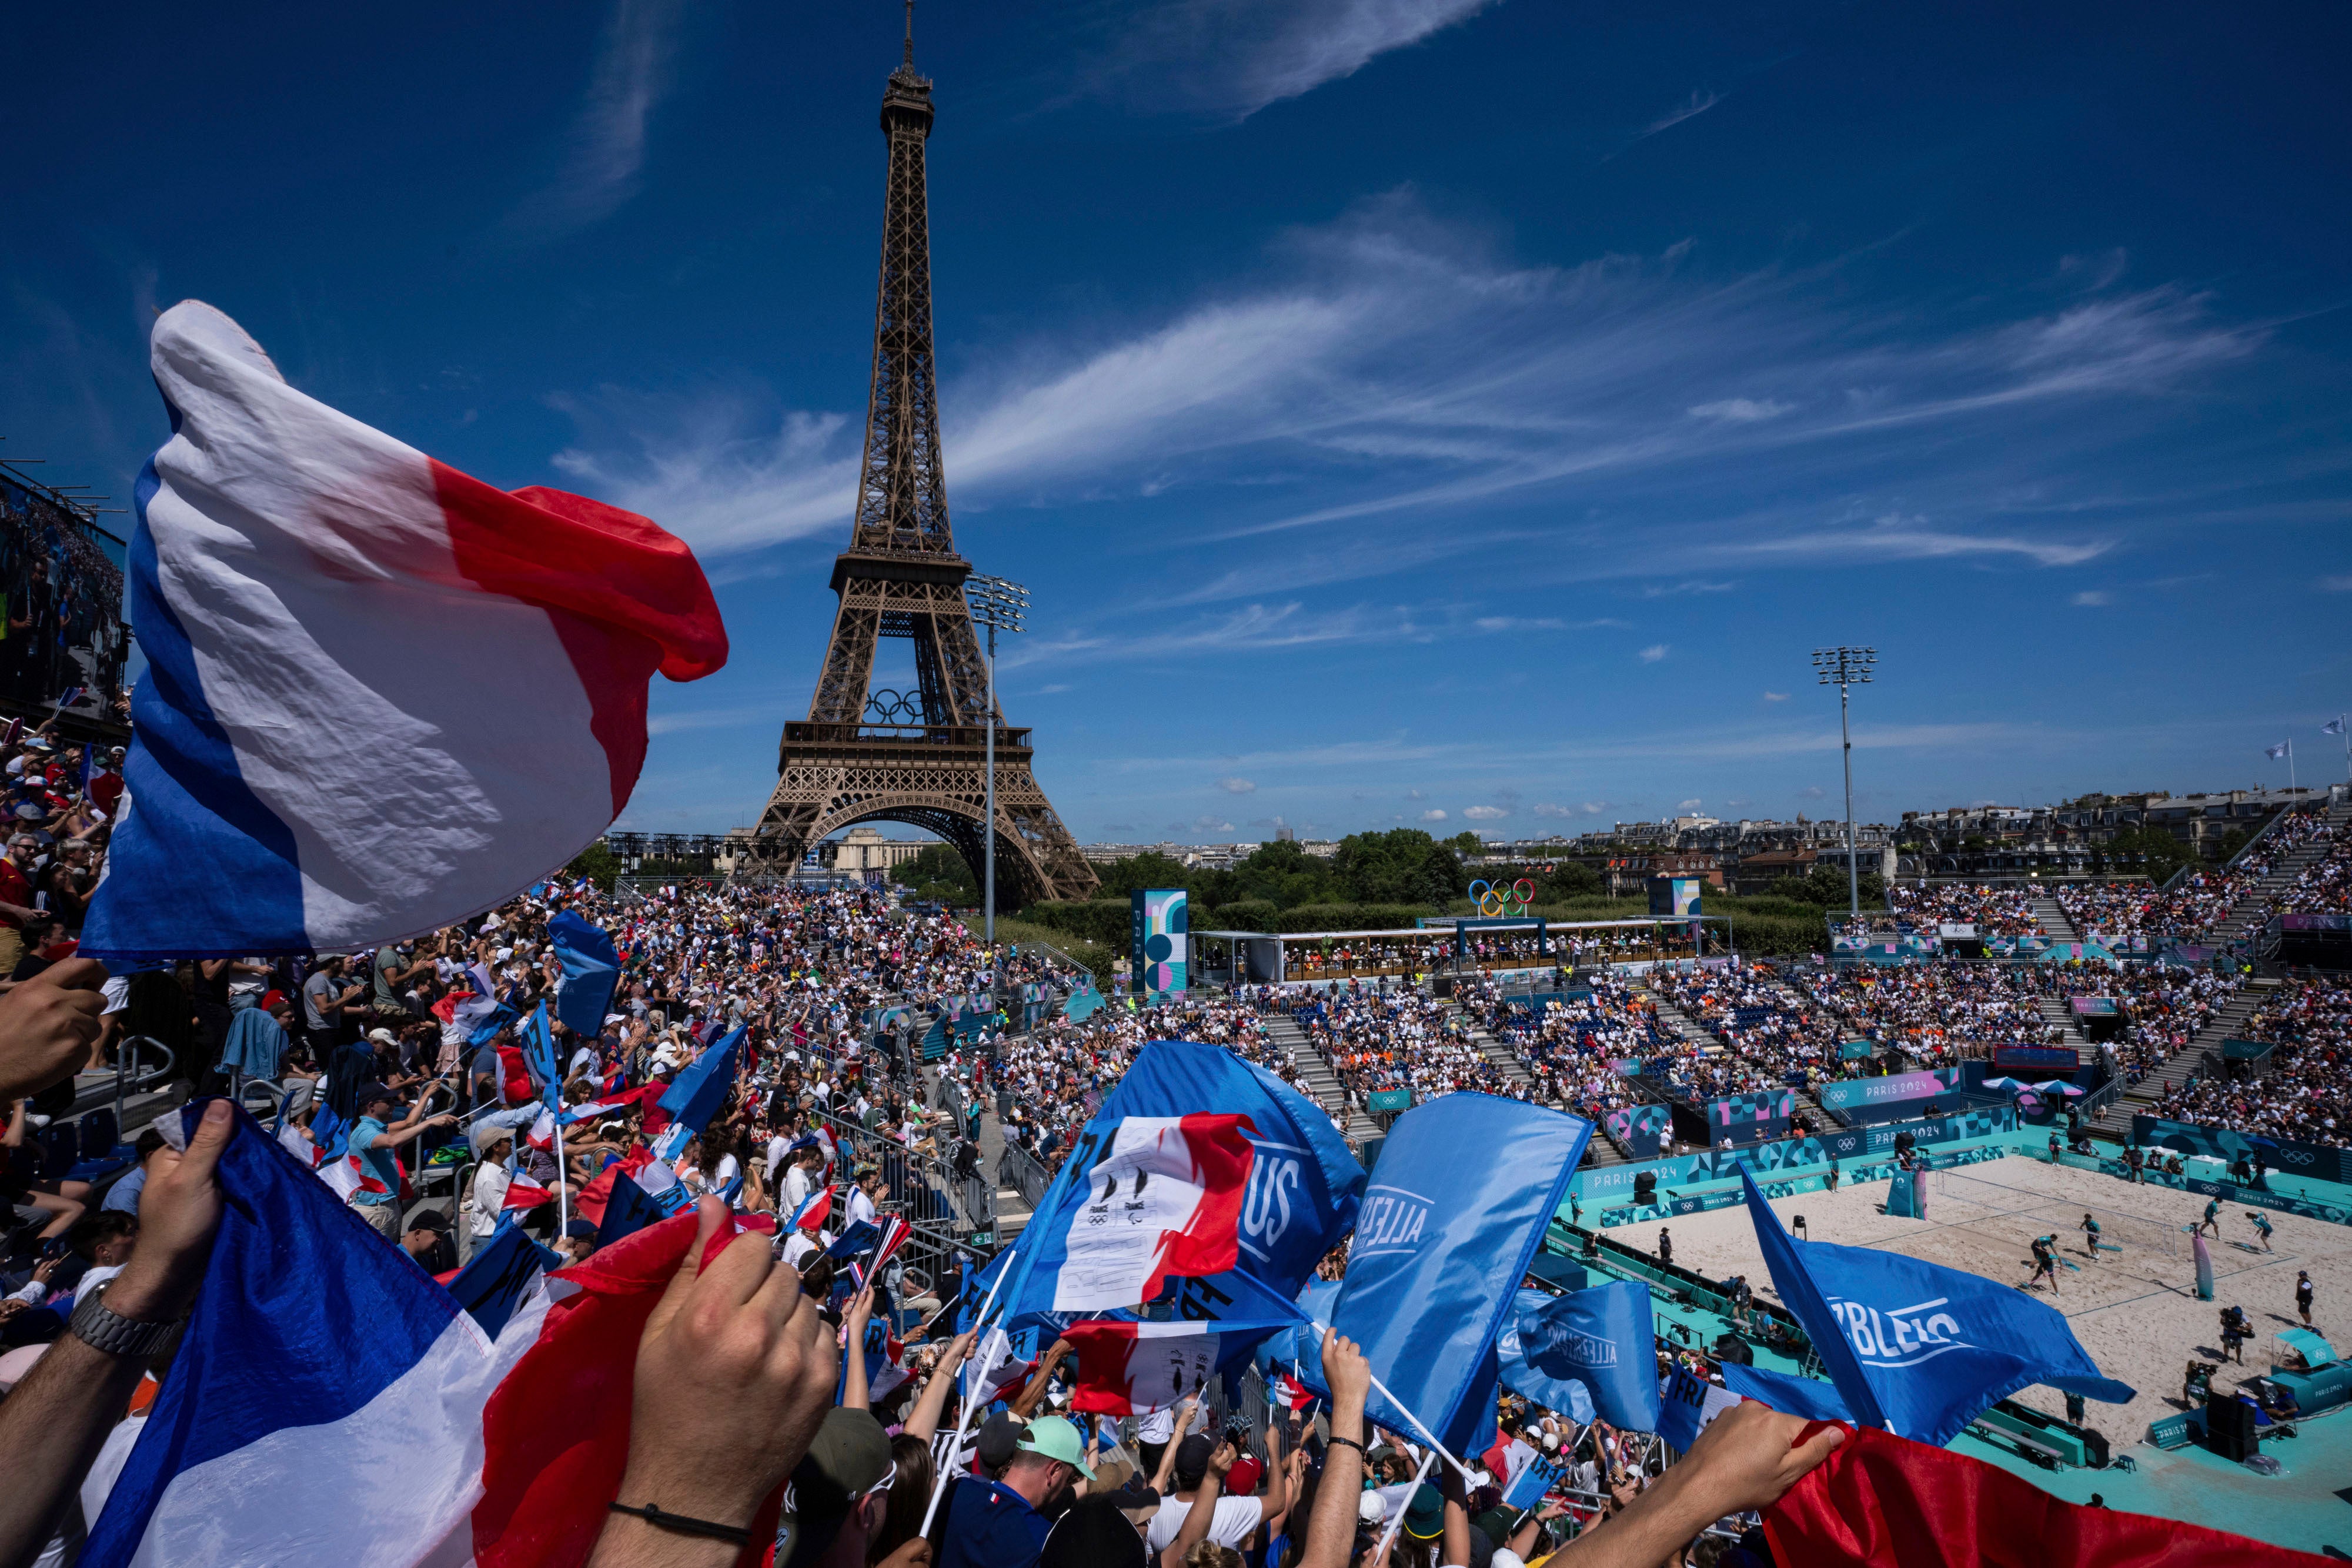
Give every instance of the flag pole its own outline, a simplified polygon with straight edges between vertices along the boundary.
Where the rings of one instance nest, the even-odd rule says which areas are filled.
[[[1373,1555],[1372,1562],[1384,1562],[1395,1536],[1400,1530],[1412,1494],[1408,1494],[1403,1506],[1399,1506],[1388,1521],[1383,1533]],[[1423,1456],[1414,1477],[1416,1488],[1423,1481],[1441,1448]]]
[[[557,1186],[560,1216],[559,1237],[566,1233],[569,1224],[568,1188],[568,1165],[564,1152],[563,1124],[560,1111],[555,1117],[555,1142],[558,1159]]]
[[[938,1507],[950,1478],[954,1455],[961,1447],[980,1402],[975,1396],[963,1399],[954,1442],[948,1451],[946,1461],[940,1464],[929,1504],[919,1534],[928,1538]],[[1013,1271],[1010,1258],[993,1281],[975,1321],[975,1333],[987,1325],[1005,1277]],[[993,1329],[990,1338],[982,1342],[982,1377],[993,1369],[992,1364],[994,1354],[1002,1348],[1007,1337],[1000,1326]]]
[[[1471,1480],[1471,1472],[1430,1430],[1375,1375],[1371,1375],[1368,1369],[1367,1374],[1371,1388],[1378,1392],[1399,1412],[1403,1415],[1412,1427],[1468,1484]],[[1326,1328],[1326,1343],[1333,1330]]]

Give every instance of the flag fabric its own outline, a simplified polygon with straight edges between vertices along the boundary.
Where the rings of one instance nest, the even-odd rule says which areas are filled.
[[[820,1231],[830,1213],[836,1188],[829,1185],[812,1193],[792,1215],[791,1223],[793,1228],[812,1231]]]
[[[2347,719],[2345,716],[2339,716],[2321,727],[2321,733],[2338,737],[2347,735]]]
[[[562,970],[557,991],[556,1014],[573,1033],[592,1041],[600,1035],[618,978],[619,957],[610,935],[569,910],[557,913],[548,921],[548,931]]]
[[[665,1210],[635,1181],[617,1166],[609,1167],[583,1190],[573,1207],[597,1227],[596,1245],[602,1249],[665,1218]],[[589,1209],[588,1194],[609,1178],[609,1186],[598,1195],[599,1204],[593,1214]]]
[[[1524,1301],[1516,1320],[1525,1363],[1541,1375],[1583,1385],[1601,1418],[1614,1427],[1637,1431],[1654,1431],[1660,1411],[1651,1288],[1642,1281],[1620,1281],[1543,1301],[1529,1311]]]
[[[1590,1424],[1596,1416],[1591,1390],[1579,1379],[1555,1375],[1530,1364],[1525,1351],[1524,1324],[1557,1299],[1545,1291],[1523,1288],[1515,1292],[1513,1312],[1507,1316],[1495,1342],[1501,1385],[1547,1408],[1564,1414],[1578,1424]],[[1633,1429],[1654,1430],[1654,1419]]]
[[[1283,1296],[1293,1295],[1313,1276],[1316,1265],[1354,1225],[1366,1176],[1325,1113],[1266,1071],[1215,1045],[1177,1041],[1148,1042],[1081,1133],[1021,1239],[1019,1270],[1055,1278],[1067,1254],[1060,1231],[1038,1231],[1039,1220],[1088,1197],[1074,1190],[1104,1157],[1119,1124],[1131,1118],[1180,1118],[1197,1113],[1244,1117],[1254,1153],[1242,1198],[1235,1242],[1245,1270]],[[1014,1300],[1031,1301],[1039,1293],[1020,1288],[1017,1277],[1006,1286]],[[1054,1293],[1050,1286],[1042,1292],[1048,1308]]]
[[[2064,1502],[2030,1481],[1970,1457],[1859,1427],[1764,1513],[1764,1527],[1776,1561],[1784,1563],[1865,1563],[1876,1568],[1973,1568],[1981,1563],[2064,1563],[2070,1568],[2133,1568],[2159,1562],[2168,1568],[2304,1568],[2325,1559],[2178,1521]]]
[[[1853,1418],[1833,1385],[1819,1379],[1725,1361],[1721,1365],[1727,1389],[1745,1398],[1754,1399],[1783,1414],[1853,1425]]]
[[[2275,759],[2283,758],[2291,753],[2291,738],[2275,746],[2265,747],[2265,754],[2269,758]]]
[[[1561,1462],[1533,1456],[1506,1485],[1502,1500],[1505,1506],[1523,1510],[1533,1510],[1539,1507],[1547,1494],[1566,1481],[1569,1468]]]
[[[495,1033],[502,1011],[511,1015],[499,1002],[495,983],[486,965],[478,960],[467,970],[467,978],[471,989],[470,995],[452,993],[450,1020],[465,1030],[468,1044],[478,1043]]]
[[[1269,1336],[1261,1345],[1256,1359],[1261,1371],[1269,1375],[1295,1363],[1312,1363],[1319,1366],[1323,1335],[1328,1325],[1340,1289],[1340,1281],[1317,1279],[1309,1281],[1297,1294],[1297,1307],[1306,1321]]]
[[[488,1240],[478,1245],[472,1257],[444,1282],[448,1293],[494,1342],[509,1320],[543,1289],[545,1278],[564,1266],[566,1260],[510,1225],[501,1225]]]
[[[527,1170],[517,1168],[512,1172],[506,1192],[501,1212],[509,1213],[528,1210],[556,1200],[556,1193],[532,1177]]]
[[[1116,1127],[1079,1184],[1063,1188],[1059,1202],[1025,1226],[1058,1244],[1061,1256],[1050,1272],[1033,1267],[1010,1309],[1016,1312],[1034,1303],[1062,1312],[1112,1309],[1156,1301],[1171,1277],[1196,1278],[1223,1273],[1236,1268],[1242,1202],[1255,1154],[1244,1118],[1235,1113],[1199,1113],[1179,1117],[1128,1117]]]
[[[1412,1430],[1408,1410],[1455,1455],[1484,1449],[1493,1439],[1499,1365],[1494,1344],[1521,1281],[1590,1136],[1591,1124],[1580,1118],[1497,1096],[1465,1092],[1448,1094],[1408,1111],[1391,1125],[1359,1217],[1331,1327],[1358,1343],[1391,1394],[1373,1390],[1368,1417],[1400,1434]]]
[[[675,1162],[690,1138],[699,1134],[722,1104],[736,1078],[736,1064],[747,1030],[739,1027],[680,1071],[657,1103],[672,1120],[653,1145],[657,1158]]]
[[[697,1233],[693,1218],[673,1220],[552,1276],[513,1307],[494,1341],[454,1297],[349,1211],[243,1111],[218,1167],[225,1201],[218,1234],[176,1358],[79,1560],[90,1568],[126,1568],[133,1563],[474,1563],[479,1568],[532,1568],[586,1560],[627,1462],[626,1420],[549,1421],[547,1411],[626,1412],[642,1328]],[[752,1521],[756,1539],[774,1534],[781,1488]],[[208,1101],[194,1101],[181,1113],[189,1134]]]
[[[317,1167],[316,1173],[341,1201],[349,1202],[355,1194],[385,1194],[390,1190],[383,1181],[368,1174],[362,1162],[357,1155],[342,1155],[326,1160]]]
[[[1675,1449],[1686,1452],[1701,1432],[1717,1415],[1739,1404],[1741,1396],[1726,1387],[1704,1382],[1677,1363],[1661,1389],[1657,1435]]]
[[[561,1105],[562,1071],[557,1060],[546,1007],[542,1000],[520,1031],[528,1067],[542,1101],[551,1111]]]
[[[1778,1293],[1806,1331],[1847,1408],[1864,1424],[1936,1446],[1948,1442],[1986,1408],[2018,1389],[2037,1382],[2107,1402],[2127,1402],[2134,1391],[2100,1373],[2057,1309],[1975,1274],[1877,1249],[1790,1239],[1743,1165],[1741,1174],[1750,1217]]]
[[[568,861],[608,826],[627,800],[645,758],[649,678],[698,679],[725,664],[726,632],[704,574],[685,545],[644,517],[551,489],[500,493],[294,390],[244,329],[212,307],[186,300],[153,323],[150,361],[173,430],[137,480],[127,598],[152,674],[137,685],[124,800],[81,950],[108,959],[354,950],[436,929],[498,904]]]
[[[667,1086],[657,1082],[631,1089],[605,1094],[595,1101],[563,1110],[559,1119],[563,1125],[570,1126],[583,1122],[619,1114],[632,1105],[665,1092]]]
[[[1144,1322],[1096,1319],[1072,1322],[1061,1332],[1078,1354],[1078,1365],[1071,1408],[1078,1412],[1114,1416],[1141,1415],[1170,1408],[1181,1399],[1197,1395],[1232,1353],[1234,1333],[1270,1331],[1280,1323],[1231,1324],[1196,1321]]]
[[[542,1103],[534,1121],[525,1135],[525,1142],[530,1146],[543,1152],[552,1152],[559,1119],[553,1109]]]

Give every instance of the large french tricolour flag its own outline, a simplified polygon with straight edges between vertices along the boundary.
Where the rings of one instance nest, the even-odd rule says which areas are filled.
[[[552,1276],[543,1272],[544,1252],[509,1231],[457,1278],[462,1301],[377,1234],[243,1112],[219,1166],[226,1208],[206,1275],[173,1364],[79,1559],[85,1566],[330,1563],[361,1568],[421,1563],[530,1568],[585,1562],[625,1468],[635,1355],[646,1322],[697,1234],[691,1213],[656,1224]],[[772,1537],[780,1497],[769,1498],[752,1534]],[[206,1102],[184,1111],[189,1130]]]
[[[1054,1279],[1052,1307],[1056,1312],[1111,1310],[1154,1301],[1171,1276],[1193,1277],[1224,1272],[1236,1267],[1242,1203],[1254,1156],[1249,1119],[1237,1113],[1198,1113],[1178,1117],[1127,1117],[1119,1123],[1100,1159],[1087,1171],[1084,1191],[1069,1191],[1048,1223],[1060,1225],[1066,1250]],[[1024,1292],[1034,1298],[1043,1281],[1033,1275],[1024,1281]]]
[[[629,798],[645,755],[649,678],[698,679],[725,663],[726,634],[704,574],[684,544],[645,518],[561,491],[499,492],[295,390],[247,332],[216,308],[188,300],[155,321],[150,359],[173,431],[139,478],[129,569],[131,611],[151,667],[135,695],[125,806],[81,947],[109,959],[351,949],[436,928],[492,906],[562,865],[606,828]]]

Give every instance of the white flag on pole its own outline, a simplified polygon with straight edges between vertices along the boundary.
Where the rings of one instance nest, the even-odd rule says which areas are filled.
[[[2272,759],[2278,759],[2291,755],[2291,739],[2275,746],[2265,748],[2265,755]]]

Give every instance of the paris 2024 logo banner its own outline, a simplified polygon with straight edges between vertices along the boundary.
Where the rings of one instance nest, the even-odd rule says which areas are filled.
[[[1188,898],[1185,890],[1136,890],[1130,894],[1131,922],[1130,966],[1144,1005],[1156,1005],[1182,997],[1186,988],[1188,967]]]

